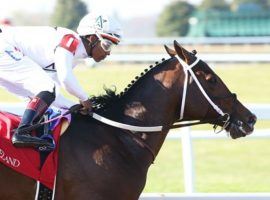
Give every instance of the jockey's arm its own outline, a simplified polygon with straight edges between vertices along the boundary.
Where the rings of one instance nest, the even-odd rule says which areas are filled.
[[[72,95],[76,97],[81,101],[85,101],[89,98],[87,94],[80,85],[73,73],[72,68],[74,56],[71,52],[61,47],[57,47],[55,51],[55,64],[57,71],[58,78],[62,86]]]

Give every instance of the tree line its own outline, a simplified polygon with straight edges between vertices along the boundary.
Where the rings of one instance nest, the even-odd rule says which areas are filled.
[[[166,7],[164,9],[160,15],[156,26],[157,36],[186,36],[189,30],[189,21],[192,16],[194,12],[199,12],[197,11],[206,12],[216,11],[225,12],[238,12],[245,9],[251,9],[255,10],[259,12],[262,11],[266,11],[270,12],[270,0],[233,0],[229,2],[225,0],[203,0],[200,5],[196,6],[191,4],[186,1],[182,1],[178,0],[179,1],[174,1]]]
[[[156,26],[156,31],[158,36],[184,36],[188,34],[189,28],[189,21],[193,13],[197,11],[211,12],[212,11],[227,11],[236,12],[244,8],[257,8],[257,10],[266,10],[270,11],[270,0],[233,0],[229,2],[225,0],[203,0],[200,4],[196,6],[185,1],[179,0],[175,0],[164,8],[159,17]],[[88,12],[86,4],[80,0],[57,0],[54,12],[51,19],[51,23],[56,26],[61,26],[69,28],[75,30],[78,24],[80,19]]]

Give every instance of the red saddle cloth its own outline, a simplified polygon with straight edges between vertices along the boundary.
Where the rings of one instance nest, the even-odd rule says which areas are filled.
[[[16,171],[33,179],[39,181],[46,186],[52,190],[54,186],[54,180],[56,175],[58,160],[58,142],[60,137],[61,125],[63,123],[59,123],[54,130],[54,138],[56,145],[56,149],[49,154],[41,169],[40,164],[40,153],[36,150],[32,148],[18,148],[14,147],[11,141],[12,131],[13,129],[17,128],[20,121],[20,117],[16,115],[10,113],[4,112],[0,112],[0,162]]]

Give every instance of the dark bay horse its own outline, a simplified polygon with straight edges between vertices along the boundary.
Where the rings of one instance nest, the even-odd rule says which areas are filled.
[[[145,185],[148,168],[159,151],[169,130],[176,121],[200,120],[223,127],[229,132],[232,138],[244,137],[253,131],[256,118],[251,112],[238,101],[235,94],[231,93],[224,83],[209,67],[206,63],[196,57],[196,53],[187,51],[175,41],[173,50],[165,47],[171,57],[147,71],[130,84],[124,93],[117,95],[110,90],[107,95],[93,99],[96,104],[96,113],[119,122],[139,126],[163,126],[162,131],[152,133],[138,132],[133,132],[113,127],[97,121],[89,116],[84,116],[80,114],[73,114],[71,124],[61,139],[60,144],[59,167],[57,177],[55,199],[60,200],[137,200]],[[25,199],[29,200],[34,199],[35,194],[36,182],[12,171],[0,163],[0,200],[17,200]]]

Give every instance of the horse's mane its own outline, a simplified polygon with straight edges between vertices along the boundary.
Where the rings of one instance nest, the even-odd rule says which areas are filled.
[[[105,94],[104,94],[97,96],[93,96],[91,97],[91,101],[93,105],[93,110],[96,111],[101,111],[105,109],[109,106],[112,105],[120,99],[120,95],[117,95],[116,92],[116,87],[113,89],[109,89],[111,88],[104,87]]]
[[[105,94],[104,94],[97,96],[93,96],[92,95],[91,100],[93,104],[93,110],[96,112],[102,112],[107,109],[106,108],[110,107],[120,100],[121,100],[123,96],[124,96],[135,86],[143,79],[144,79],[146,74],[147,74],[158,66],[163,65],[166,60],[163,58],[161,63],[157,62],[155,62],[155,66],[153,65],[151,65],[142,72],[131,81],[124,90],[125,91],[120,92],[120,94],[116,94],[116,87],[115,87],[112,89],[105,87],[104,88]]]

